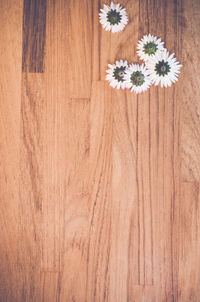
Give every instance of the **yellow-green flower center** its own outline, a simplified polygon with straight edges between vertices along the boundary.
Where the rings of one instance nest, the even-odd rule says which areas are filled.
[[[154,42],[147,42],[144,46],[144,50],[145,54],[149,55],[150,57],[150,55],[154,55],[158,49],[158,47],[156,43]]]
[[[143,85],[144,81],[145,83],[144,74],[140,71],[135,71],[137,72],[133,72],[131,75],[131,79],[130,77],[131,83],[135,86],[139,86]]]
[[[107,21],[112,25],[118,24],[121,20],[122,17],[119,11],[118,13],[116,10],[112,10],[112,8],[107,14]]]

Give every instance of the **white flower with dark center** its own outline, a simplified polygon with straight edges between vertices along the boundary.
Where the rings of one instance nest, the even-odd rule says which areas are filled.
[[[150,35],[146,35],[138,42],[137,49],[137,53],[141,60],[143,60],[146,62],[149,58],[153,57],[158,53],[164,50],[164,42],[161,41],[161,39],[149,34]]]
[[[144,65],[143,63],[142,65],[136,64],[131,64],[126,70],[124,77],[125,81],[126,88],[130,88],[133,93],[133,91],[137,93],[137,94],[146,91],[151,85],[151,81],[149,76],[149,72],[145,66]]]
[[[109,69],[105,71],[109,74],[106,75],[106,80],[109,81],[111,87],[119,89],[121,88],[124,89],[125,87],[124,78],[124,74],[128,66],[128,65],[127,61],[119,60],[121,61],[116,61],[115,64],[108,64]]]
[[[157,86],[160,82],[162,88],[163,86],[167,87],[172,85],[171,84],[176,82],[178,79],[178,74],[180,73],[180,69],[182,66],[176,59],[173,54],[169,55],[169,53],[166,49],[165,51],[158,53],[147,62],[147,67],[150,73],[150,77],[151,79],[153,84]]]
[[[112,2],[111,2],[110,6],[104,4],[104,5],[103,9],[100,9],[101,13],[99,13],[99,18],[100,22],[105,30],[113,32],[113,33],[122,31],[128,23],[128,19],[126,9],[124,8],[119,4],[115,4]]]

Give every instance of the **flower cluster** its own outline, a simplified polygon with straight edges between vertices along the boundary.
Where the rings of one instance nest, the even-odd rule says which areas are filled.
[[[152,83],[157,86],[160,82],[161,87],[165,86],[166,87],[170,86],[178,80],[178,75],[182,66],[176,59],[174,53],[170,55],[166,48],[164,48],[164,44],[161,40],[156,37],[149,34],[150,35],[146,35],[138,42],[137,51],[138,56],[145,62],[146,66],[149,71],[150,78]]]
[[[144,65],[134,64],[128,65],[127,61],[119,60],[121,61],[116,61],[115,64],[108,64],[109,70],[108,68],[107,73],[106,80],[108,80],[111,86],[118,89],[122,88],[123,89],[127,88],[134,92],[139,93],[146,91],[151,85],[151,81],[150,79],[149,72],[145,66]]]
[[[131,64],[129,65],[127,61],[120,60],[115,62],[115,64],[108,64],[108,67],[106,79],[113,88],[122,89],[128,88],[133,92],[140,93],[145,91],[153,84],[157,86],[159,84],[163,87],[167,87],[176,82],[182,65],[177,61],[174,54],[170,55],[166,48],[164,48],[164,43],[161,39],[149,34],[144,36],[138,43],[137,48],[137,53],[140,59],[144,61],[143,65],[135,64]],[[128,23],[128,19],[126,9],[119,4],[115,4],[111,2],[110,6],[104,4],[104,7],[99,15],[100,21],[105,30],[115,33],[123,30]]]

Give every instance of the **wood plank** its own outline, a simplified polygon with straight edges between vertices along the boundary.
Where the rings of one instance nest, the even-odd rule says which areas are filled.
[[[200,203],[199,184],[194,182],[183,182],[181,185],[181,197],[180,218],[179,233],[180,237],[179,246],[179,287],[179,297],[178,301],[182,301],[184,302],[189,301],[193,302],[198,301],[200,292],[200,249],[199,245],[200,235]]]
[[[138,223],[139,223],[138,214],[139,207],[138,196],[136,170],[136,145],[132,143],[135,142],[137,135],[137,96],[128,97],[122,91],[112,91],[113,107],[114,120],[113,125],[112,169],[112,213],[110,259],[110,286],[111,288],[110,301],[125,301],[129,295],[129,284],[139,284],[140,280],[140,257],[139,253],[140,237]]]
[[[20,236],[20,228],[19,195],[19,157],[20,135],[20,114],[21,92],[21,71],[22,41],[22,17],[23,5],[22,1],[5,1],[1,0],[0,3],[1,16],[0,21],[0,42],[1,46],[0,55],[0,121],[0,134],[1,138],[0,149],[0,156],[1,160],[0,167],[0,254],[0,301],[21,301],[20,297],[22,288],[22,281],[19,267],[22,263],[22,255],[19,248]]]
[[[114,288],[109,288],[109,271],[111,224],[112,201],[111,196],[111,182],[112,168],[111,159],[112,145],[113,105],[111,95],[111,90],[106,86],[104,82],[93,82],[92,91],[90,115],[90,155],[89,160],[90,186],[89,219],[88,243],[87,260],[86,298],[86,301],[110,301],[110,295]]]
[[[140,96],[135,104],[137,115],[136,123],[137,127],[136,151],[136,167],[138,211],[137,218],[133,220],[138,222],[139,243],[134,246],[130,238],[130,250],[138,249],[138,264],[139,274],[138,283],[129,282],[129,299],[137,301],[148,299],[153,302],[155,299],[172,301],[175,297],[177,286],[174,279],[177,274],[176,261],[174,265],[176,258],[177,248],[174,244],[177,228],[177,221],[176,214],[179,203],[179,198],[178,189],[179,185],[178,178],[180,168],[178,154],[178,137],[174,131],[179,129],[179,107],[174,107],[173,99],[176,105],[177,103],[171,92],[167,94],[155,87],[152,87],[149,95],[149,99],[144,96]],[[130,269],[129,275],[130,280],[134,280],[134,270]],[[131,234],[134,238],[133,230]]]
[[[179,301],[178,300],[178,268],[179,248],[178,244],[179,234],[179,212],[181,205],[181,135],[182,131],[181,118],[181,109],[182,107],[180,95],[182,90],[182,77],[183,70],[181,70],[179,80],[176,84],[172,86],[172,89],[166,89],[165,96],[166,97],[172,100],[172,134],[172,146],[170,150],[173,155],[169,160],[171,159],[172,163],[172,167],[171,176],[169,172],[167,175],[169,175],[169,180],[166,176],[166,181],[171,184],[172,194],[170,210],[171,238],[171,264],[172,274],[171,279],[172,299]],[[172,1],[165,1],[165,39],[167,48],[170,53],[174,53],[178,61],[182,62],[181,54],[180,35],[180,31],[179,16],[181,12],[180,2]]]
[[[89,98],[91,93],[91,77],[92,63],[91,59],[92,53],[92,0],[75,1],[70,0],[66,2],[65,0],[48,0],[47,9],[47,43],[51,42],[57,51],[58,51],[56,59],[58,63],[59,72],[61,76],[59,84],[63,91],[65,96],[69,98]],[[49,64],[48,59],[46,64]]]
[[[44,56],[45,52],[46,30],[46,0],[24,0],[23,17],[23,47],[22,64],[22,68],[23,72],[33,72],[40,73],[44,72]]]
[[[138,212],[140,240],[140,244],[139,248],[140,252],[140,271],[139,284],[148,286],[153,285],[153,246],[152,211],[151,188],[151,180],[150,175],[151,171],[150,158],[151,147],[150,142],[151,137],[150,136],[150,99],[148,95],[142,95],[138,97],[137,104],[137,133],[136,146],[137,150],[136,159],[136,170],[138,197],[138,201],[139,207]]]
[[[22,276],[23,284],[22,299],[25,301],[39,301],[40,295],[40,262],[42,250],[42,237],[41,239],[43,208],[43,197],[44,177],[43,173],[44,167],[44,162],[43,160],[45,139],[44,126],[45,107],[44,86],[44,74],[34,73],[23,73],[22,82],[21,124],[20,160],[20,180],[19,187],[21,222],[22,228],[20,242],[21,253],[23,253]]]
[[[179,20],[181,32],[180,41],[180,46],[183,64],[184,80],[187,85],[183,85],[180,97],[182,101],[182,140],[182,179],[186,181],[200,181],[200,163],[199,159],[200,149],[200,131],[199,127],[200,121],[200,109],[199,96],[200,76],[200,72],[198,67],[198,63],[200,59],[200,55],[198,49],[200,45],[199,37],[200,23],[200,4],[198,0],[194,0],[190,2],[183,0],[181,3],[181,14]]]
[[[64,213],[64,218],[63,241],[63,257],[61,265],[61,269],[62,273],[60,297],[61,301],[66,299],[69,301],[84,301],[86,296],[87,264],[88,238],[89,204],[89,185],[88,176],[89,144],[89,114],[90,104],[88,100],[80,100],[76,102],[73,101],[67,105],[65,116],[65,130],[67,134],[66,139],[67,143],[66,154],[66,167],[65,190]],[[79,287],[79,291],[75,290]]]

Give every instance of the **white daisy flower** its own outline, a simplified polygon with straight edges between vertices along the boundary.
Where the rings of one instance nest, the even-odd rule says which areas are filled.
[[[161,41],[161,39],[149,34],[150,35],[146,35],[138,42],[137,49],[137,53],[141,60],[144,60],[145,62],[150,58],[154,56],[159,52],[164,50],[164,42]]]
[[[127,61],[119,60],[121,61],[116,61],[115,64],[108,64],[109,69],[105,71],[109,74],[106,75],[106,80],[110,82],[110,86],[114,88],[120,89],[120,88],[124,89],[125,87],[124,78],[124,74],[128,66],[128,65]]]
[[[137,93],[137,94],[146,91],[151,85],[151,81],[149,76],[149,72],[145,66],[144,65],[143,63],[142,65],[136,64],[131,64],[126,70],[124,77],[125,81],[126,88],[130,88],[133,93],[133,91]]]
[[[176,59],[173,52],[170,56],[168,51],[166,49],[165,51],[158,53],[147,62],[147,67],[150,73],[150,77],[152,81],[153,84],[157,86],[160,82],[162,88],[163,86],[167,87],[172,85],[171,84],[176,82],[178,79],[178,74],[180,73],[180,69],[182,66]]]
[[[99,13],[99,18],[100,22],[105,30],[113,32],[113,33],[122,31],[128,23],[128,19],[126,9],[124,8],[119,4],[114,4],[112,1],[110,5],[110,6],[104,4],[104,5],[103,9],[100,9],[101,13]]]

